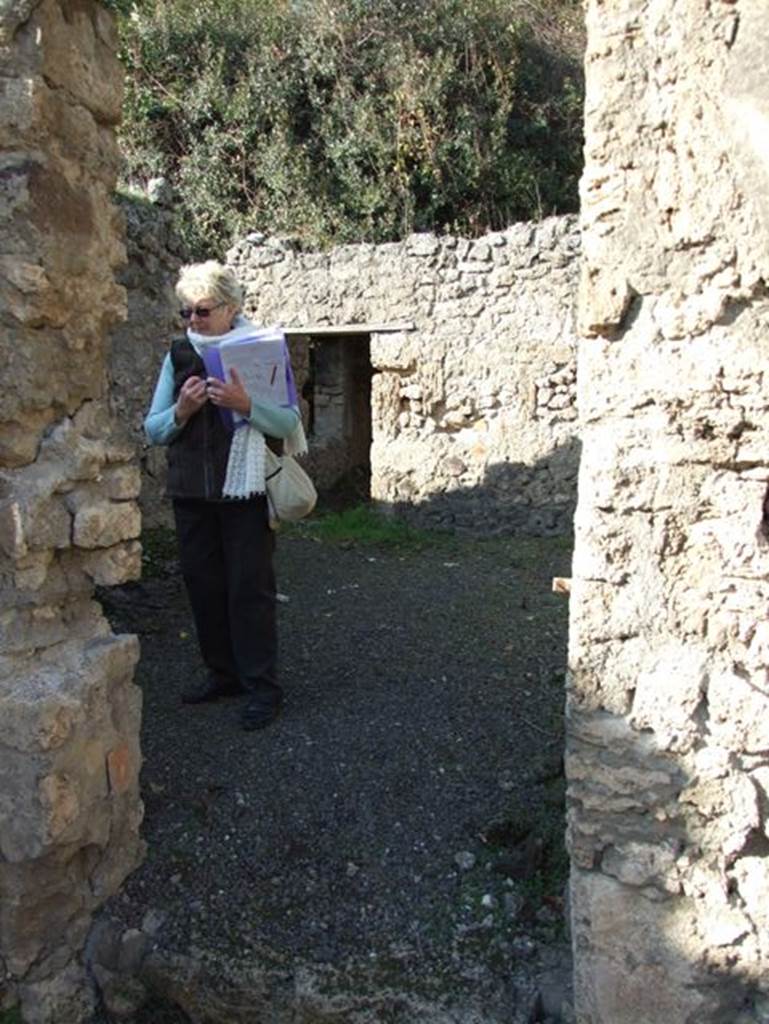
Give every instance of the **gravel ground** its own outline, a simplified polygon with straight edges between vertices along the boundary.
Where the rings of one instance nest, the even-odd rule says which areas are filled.
[[[143,654],[136,679],[144,693],[143,735],[146,860],[106,910],[125,927],[149,927],[168,951],[212,950],[243,959],[269,948],[279,956],[350,969],[377,961],[395,966],[395,985],[416,986],[429,977],[503,982],[513,963],[542,967],[552,950],[564,957],[562,715],[568,601],[550,592],[553,575],[569,575],[570,546],[562,539],[478,541],[440,538],[411,548],[322,541],[311,524],[280,535],[276,559],[280,593],[281,676],[287,693],[283,716],[265,731],[245,735],[239,727],[240,699],[193,707],[180,705],[181,690],[201,673],[187,602],[172,560],[153,559],[154,576],[101,594],[115,631],[139,633]]]

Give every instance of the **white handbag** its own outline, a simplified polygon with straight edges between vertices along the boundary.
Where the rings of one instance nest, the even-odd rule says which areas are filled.
[[[314,509],[317,499],[317,492],[308,474],[291,455],[278,456],[267,446],[265,450],[265,480],[271,520],[296,521],[308,515]]]

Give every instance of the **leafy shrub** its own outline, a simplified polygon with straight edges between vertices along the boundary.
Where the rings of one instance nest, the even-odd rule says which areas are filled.
[[[118,10],[127,85],[122,141],[127,182],[139,183],[161,173],[175,186],[179,199],[179,230],[193,254],[219,251],[248,230],[297,235],[309,245],[397,239],[417,230],[478,234],[523,219],[576,209],[581,153],[581,80],[579,72],[579,12],[574,0],[530,0],[523,6],[510,0],[151,0],[112,0]]]

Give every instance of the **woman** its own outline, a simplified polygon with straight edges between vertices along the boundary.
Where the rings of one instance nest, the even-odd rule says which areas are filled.
[[[248,696],[241,716],[244,730],[262,729],[278,717],[283,695],[277,681],[277,645],[274,574],[272,560],[274,541],[269,522],[264,480],[265,437],[285,439],[285,451],[296,454],[306,449],[290,364],[286,358],[290,406],[280,406],[251,400],[235,369],[226,382],[207,375],[201,355],[205,348],[249,324],[241,314],[243,291],[232,271],[213,260],[183,267],[176,287],[182,318],[190,323],[186,335],[173,340],[162,366],[144,428],[151,443],[168,445],[168,494],[172,500],[183,576],[190,599],[202,657],[207,669],[207,677],[184,692],[182,700],[193,705],[241,692]],[[228,410],[245,418],[239,429],[228,427],[220,410]]]

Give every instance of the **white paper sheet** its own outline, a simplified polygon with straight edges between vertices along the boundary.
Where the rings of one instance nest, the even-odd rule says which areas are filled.
[[[258,331],[253,336],[219,344],[219,351],[223,369],[228,380],[230,369],[235,368],[242,380],[245,388],[252,400],[281,405],[288,404],[285,339],[282,332]]]

